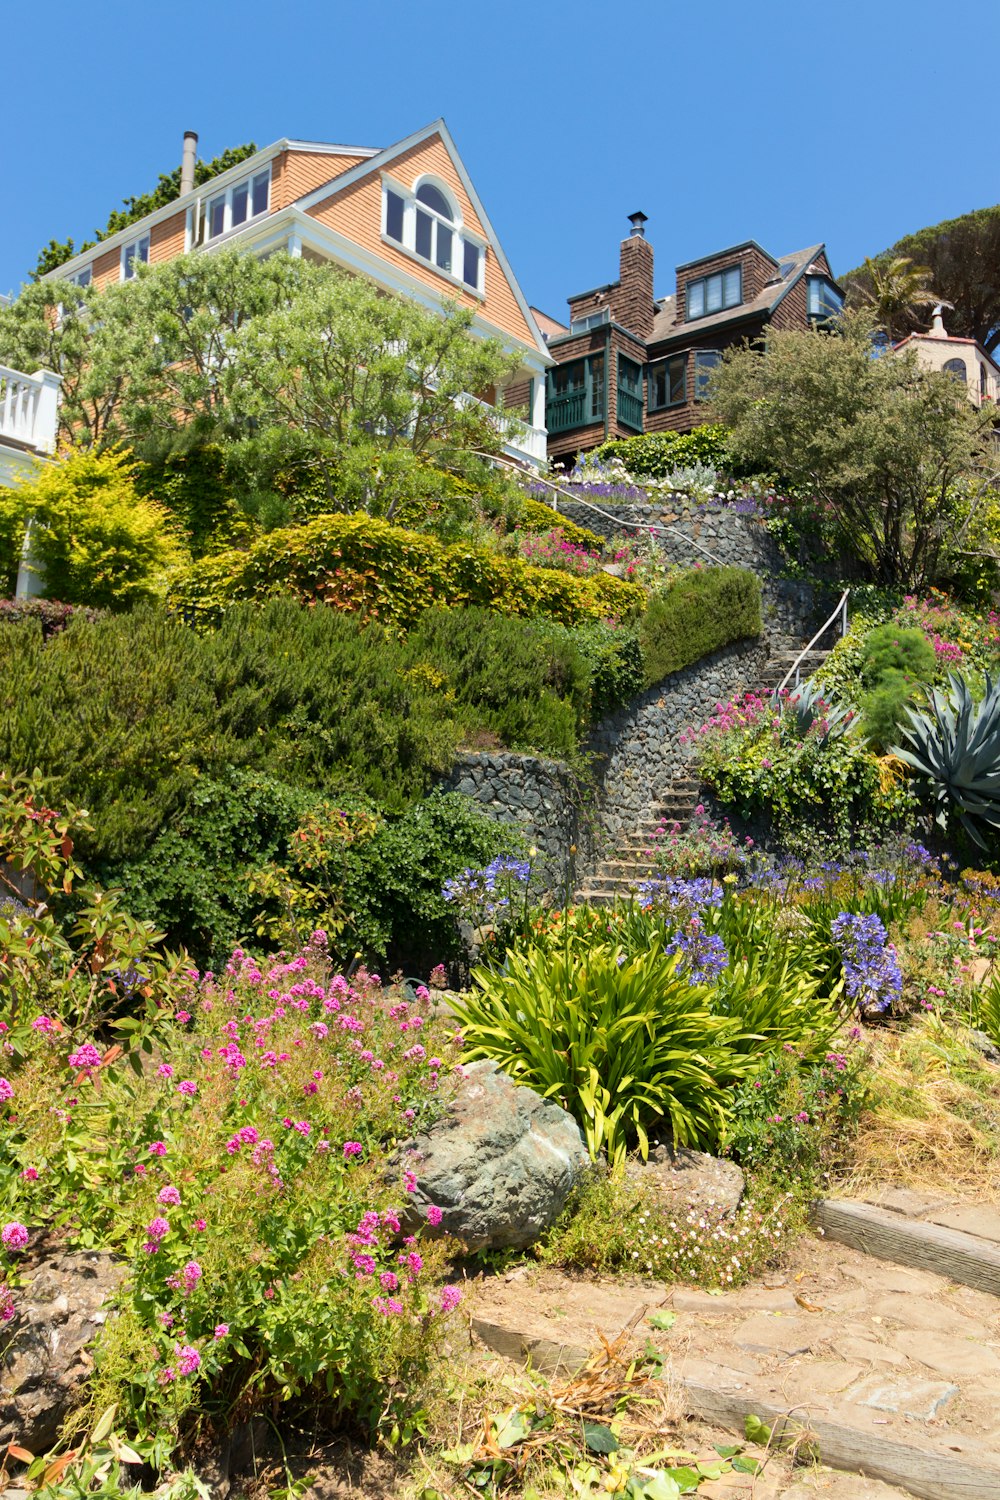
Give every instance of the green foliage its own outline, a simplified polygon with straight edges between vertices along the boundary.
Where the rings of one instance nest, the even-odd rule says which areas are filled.
[[[914,628],[901,628],[891,622],[873,629],[865,636],[861,660],[861,677],[866,686],[877,686],[888,672],[900,673],[915,685],[925,685],[933,679],[937,669],[935,652],[922,631]]]
[[[227,453],[221,445],[188,441],[181,435],[158,452],[152,454],[147,445],[135,467],[134,476],[137,493],[159,504],[182,532],[193,559],[233,546],[243,532],[252,534],[251,524],[228,470]]]
[[[181,169],[179,165],[169,174],[160,174],[156,188],[148,193],[123,200],[123,209],[112,210],[104,230],[95,230],[95,241],[82,242],[78,251],[73,240],[61,243],[54,239],[40,252],[36,266],[31,275],[34,282],[80,253],[177,199],[180,195]],[[251,142],[225,151],[210,162],[195,161],[195,186],[199,186],[253,156],[257,147]]]
[[[183,550],[167,523],[166,513],[155,503],[138,495],[129,458],[121,453],[110,451],[102,453],[71,453],[59,463],[41,466],[34,480],[15,489],[0,489],[0,511],[22,528],[31,524],[31,557],[42,576],[47,594],[64,602],[113,609],[127,608],[164,591],[168,572],[183,560]]]
[[[618,708],[627,704],[642,691],[646,683],[641,644],[633,630],[603,621],[597,621],[576,627],[572,641],[590,667],[590,699],[589,716],[591,723],[597,723]]]
[[[907,235],[874,258],[875,267],[881,272],[901,257],[926,269],[938,301],[943,299],[952,305],[947,313],[947,327],[953,335],[974,338],[992,353],[1000,342],[1000,204],[975,211]],[[855,302],[872,289],[873,279],[868,262],[840,279]],[[916,306],[902,312],[896,326],[900,334],[915,331],[926,325],[926,307]]]
[[[619,458],[629,473],[638,478],[663,479],[678,468],[697,464],[706,465],[726,474],[732,472],[733,458],[728,445],[728,435],[724,426],[717,424],[706,424],[686,433],[669,431],[604,442],[592,456],[599,462]]]
[[[907,746],[893,746],[894,753],[927,784],[938,825],[947,828],[950,814],[955,812],[963,829],[980,848],[989,849],[1000,827],[1000,684],[985,673],[985,696],[977,707],[966,679],[952,672],[946,690],[934,689],[928,694],[927,710],[909,709],[902,731]]]
[[[602,537],[592,531],[571,521],[560,512],[556,512],[542,501],[523,495],[518,502],[513,519],[515,531],[545,532],[557,525],[567,541],[576,546],[599,552],[603,545]]]
[[[688,569],[661,592],[653,595],[638,628],[648,685],[656,684],[669,674],[734,641],[761,634],[760,580],[747,570],[729,567]]]
[[[212,621],[238,600],[261,599],[286,591],[377,620],[389,627],[406,628],[430,605],[483,605],[514,616],[544,615],[568,624],[615,615],[631,617],[644,607],[646,595],[641,588],[603,573],[583,580],[504,557],[490,549],[440,541],[367,516],[326,515],[299,527],[275,531],[257,541],[247,552],[228,552],[200,561],[173,582],[169,604],[188,619]]]
[[[846,317],[837,337],[816,330],[771,332],[764,353],[748,347],[728,351],[714,381],[714,410],[730,426],[729,445],[737,458],[776,469],[801,496],[808,497],[819,526],[818,548],[826,556],[839,552],[846,567],[884,585],[911,587],[948,577],[954,558],[971,553],[984,557],[991,550],[978,534],[982,505],[976,501],[985,477],[993,473],[992,412],[976,410],[949,376],[920,368],[912,351],[874,358],[871,326],[865,315]]]
[[[535,945],[508,954],[503,973],[480,969],[473,973],[477,988],[453,1004],[470,1058],[490,1057],[515,1079],[560,1102],[580,1123],[593,1159],[604,1150],[612,1161],[620,1160],[632,1143],[645,1155],[651,1128],[668,1130],[676,1144],[717,1144],[726,1124],[723,1091],[750,1069],[734,1046],[736,1023],[712,1015],[706,989],[693,985],[657,942],[643,954],[629,957],[612,945],[578,945],[567,941],[560,947]]]

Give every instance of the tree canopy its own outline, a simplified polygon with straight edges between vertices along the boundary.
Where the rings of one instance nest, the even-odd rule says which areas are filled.
[[[179,164],[170,174],[160,174],[156,187],[150,192],[124,199],[121,209],[112,210],[104,229],[95,229],[95,239],[76,245],[72,237],[63,243],[53,239],[40,251],[36,265],[31,274],[32,280],[37,281],[75,256],[178,198],[180,194],[181,169]],[[227,150],[209,162],[195,161],[195,185],[199,186],[255,154],[257,147],[251,142]]]
[[[819,510],[828,540],[874,580],[885,585],[912,587],[946,581],[957,557],[973,554],[995,557],[998,505],[992,409],[977,410],[951,376],[920,368],[912,350],[879,353],[870,317],[849,313],[836,336],[815,330],[771,332],[763,352],[746,346],[728,351],[713,381],[714,414],[731,428],[728,444],[736,459],[768,466]]]
[[[976,339],[991,353],[1000,345],[1000,205],[994,205],[914,232],[871,259],[882,271],[895,259],[906,258],[915,266],[925,268],[938,299],[953,304],[946,321],[949,333]],[[853,306],[860,306],[873,289],[872,272],[868,262],[841,278]],[[926,326],[926,308],[913,307],[894,324],[893,336],[897,338]]]

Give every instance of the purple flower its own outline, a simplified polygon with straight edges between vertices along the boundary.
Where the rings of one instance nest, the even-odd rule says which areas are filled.
[[[157,1201],[164,1206],[179,1206],[181,1202],[181,1196],[179,1190],[174,1186],[170,1185],[162,1188],[157,1195]]]
[[[93,1070],[100,1067],[102,1059],[100,1051],[92,1044],[85,1044],[69,1055],[68,1065],[77,1069]]]
[[[17,1221],[10,1221],[0,1231],[0,1242],[9,1250],[21,1250],[27,1245],[29,1237],[26,1227]]]

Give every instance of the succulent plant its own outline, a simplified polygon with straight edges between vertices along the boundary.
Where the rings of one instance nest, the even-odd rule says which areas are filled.
[[[963,827],[976,844],[985,849],[991,847],[983,835],[984,828],[1000,836],[1000,684],[985,673],[985,696],[977,706],[966,679],[952,672],[946,688],[930,690],[927,709],[908,708],[902,730],[909,747],[892,746],[892,752],[921,777],[931,782],[938,824],[945,828],[950,810],[955,809]]]
[[[791,691],[785,703],[784,712],[792,716],[798,736],[803,739],[815,722],[819,721],[827,726],[821,738],[822,745],[850,731],[857,732],[860,728],[860,716],[853,710],[832,702],[821,686],[811,679]]]

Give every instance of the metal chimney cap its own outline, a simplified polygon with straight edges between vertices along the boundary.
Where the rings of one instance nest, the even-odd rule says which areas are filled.
[[[198,138],[198,133],[193,130],[186,130],[184,133],[184,140],[192,140],[197,144]]]
[[[645,232],[644,226],[649,217],[640,211],[638,211],[627,216],[632,227],[631,231],[631,235],[637,237],[645,237]]]

